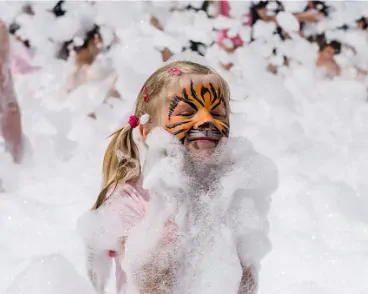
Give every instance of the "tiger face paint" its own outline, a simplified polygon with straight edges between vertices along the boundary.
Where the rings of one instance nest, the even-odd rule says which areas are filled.
[[[176,136],[188,147],[192,147],[196,149],[211,149],[217,146],[218,142],[223,138],[229,136],[229,115],[228,104],[225,100],[225,91],[214,81],[209,80],[195,81],[191,80],[185,84],[184,88],[178,90],[169,103],[165,120],[165,126],[166,130]]]

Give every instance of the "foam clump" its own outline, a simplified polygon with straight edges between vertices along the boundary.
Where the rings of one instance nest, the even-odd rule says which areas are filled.
[[[277,14],[276,18],[278,25],[282,28],[287,32],[298,32],[300,27],[299,21],[297,19],[292,13],[288,12],[281,12]]]
[[[106,251],[110,250],[121,251],[121,238],[125,236],[129,233],[130,228],[121,225],[124,212],[124,208],[126,204],[122,195],[114,194],[97,210],[93,210],[86,213],[79,219],[78,224],[79,231],[86,245],[96,251]]]
[[[185,177],[181,177],[180,171],[183,167],[183,160],[184,147],[178,139],[160,128],[155,128],[147,138],[148,152],[147,152],[144,164],[143,171],[144,180],[143,187],[147,189],[153,189],[158,186],[157,181],[161,180],[173,187],[185,187],[186,185]],[[170,182],[166,180],[170,178]]]

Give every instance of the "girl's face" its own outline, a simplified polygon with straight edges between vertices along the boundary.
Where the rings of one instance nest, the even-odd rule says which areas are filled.
[[[96,56],[97,55],[102,51],[103,41],[102,36],[99,34],[95,34],[94,38],[89,42],[88,47],[92,55]]]
[[[175,85],[172,94],[166,102],[164,108],[161,119],[162,125],[166,130],[176,136],[184,145],[191,154],[197,156],[206,156],[211,155],[221,140],[229,136],[229,112],[228,105],[225,101],[225,89],[222,88],[215,77],[197,76],[186,76],[181,78],[177,86]]]
[[[331,46],[328,45],[324,47],[320,53],[320,56],[325,60],[330,61],[334,59],[335,50],[333,50],[335,49]]]
[[[98,34],[96,34],[93,39],[89,40],[86,48],[80,49],[77,53],[77,59],[83,63],[92,63],[96,57],[101,51],[103,41],[102,37]]]

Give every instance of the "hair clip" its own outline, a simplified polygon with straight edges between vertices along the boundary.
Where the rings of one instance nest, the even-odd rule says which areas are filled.
[[[129,124],[132,128],[136,128],[139,124],[139,120],[137,116],[133,115],[132,114],[129,118],[128,122]]]
[[[147,88],[148,87],[144,86],[143,91],[143,96],[144,102],[148,102],[150,98],[148,92]]]
[[[167,70],[170,74],[175,75],[179,75],[183,72],[178,68],[171,68]]]

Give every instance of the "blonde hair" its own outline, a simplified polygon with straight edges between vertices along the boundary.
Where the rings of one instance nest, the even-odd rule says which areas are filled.
[[[139,162],[139,150],[133,139],[132,128],[129,123],[112,134],[112,139],[106,150],[103,163],[103,172],[102,189],[92,209],[97,209],[103,203],[107,193],[110,189],[117,186],[121,182],[137,183],[141,176],[141,168]],[[150,120],[149,124],[151,125],[159,119],[156,113],[159,106],[164,100],[159,98],[166,87],[172,82],[184,75],[188,74],[205,75],[212,75],[216,76],[222,89],[225,91],[224,96],[227,107],[229,110],[230,93],[229,88],[226,82],[216,71],[209,67],[188,61],[175,61],[164,66],[155,71],[147,80],[138,95],[135,108],[134,114],[137,118],[146,113],[150,115]],[[173,75],[167,71],[171,68],[177,68],[181,70],[181,75]],[[149,97],[149,101],[145,103],[144,98],[147,93]],[[118,151],[125,155],[118,159]]]

